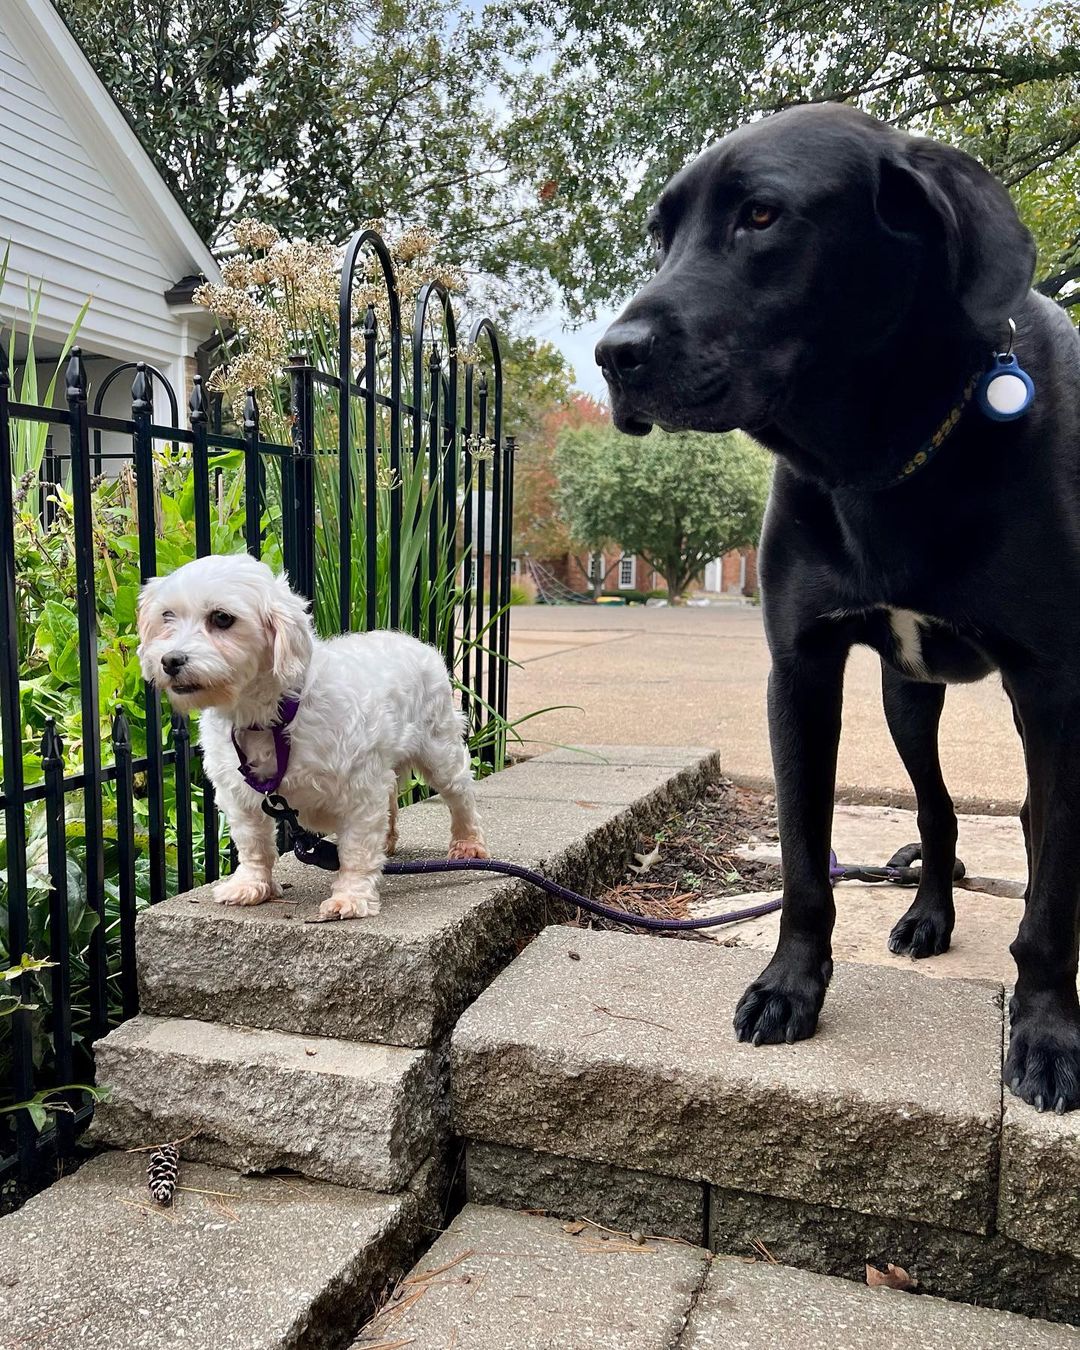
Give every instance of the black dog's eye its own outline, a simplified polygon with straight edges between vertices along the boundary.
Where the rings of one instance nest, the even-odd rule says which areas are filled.
[[[760,203],[753,203],[748,206],[745,215],[745,222],[748,227],[757,230],[765,230],[775,222],[779,213],[778,208]]]
[[[218,610],[212,612],[209,616],[209,622],[212,627],[222,630],[230,628],[235,621],[235,617],[227,612]]]
[[[663,250],[663,234],[659,225],[654,224],[648,227],[648,235],[649,243],[654,255],[660,255]]]

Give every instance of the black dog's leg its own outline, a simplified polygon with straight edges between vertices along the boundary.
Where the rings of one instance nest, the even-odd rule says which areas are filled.
[[[1031,880],[1034,870],[1031,834],[1030,794],[1026,794],[1019,814],[1023,832],[1027,862],[1027,883],[1024,896],[1025,901],[1029,898],[1031,889]],[[1023,727],[1014,700],[1012,706],[1014,724],[1023,744],[1024,736]]]
[[[831,938],[835,909],[829,874],[829,852],[846,648],[806,655],[775,657],[769,684],[769,718],[783,865],[783,902],[778,947],[770,964],[744,993],[735,1011],[734,1024],[738,1039],[755,1043],[792,1041],[813,1035],[832,971]]]
[[[922,860],[920,880],[914,901],[893,928],[887,943],[890,951],[920,959],[947,951],[955,920],[953,876],[956,855],[957,821],[954,807],[942,776],[938,748],[938,729],[945,696],[945,685],[908,680],[883,661],[882,666],[883,701],[890,732],[916,792]]]
[[[1010,1005],[1011,1038],[1003,1076],[1011,1092],[1040,1109],[1070,1110],[1080,1106],[1080,1009],[1076,987],[1080,933],[1080,742],[1080,696],[1075,692],[1079,681],[1073,676],[1064,687],[1054,688],[1044,680],[1011,689],[1023,727],[1027,762],[1030,846],[1033,869],[1025,912],[1011,950],[1017,965],[1017,985]]]

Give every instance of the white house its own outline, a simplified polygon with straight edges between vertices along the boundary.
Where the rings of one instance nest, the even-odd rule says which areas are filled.
[[[10,239],[10,269],[0,297],[0,318],[6,336],[25,319],[27,287],[43,286],[35,346],[40,356],[55,355],[88,295],[91,303],[77,338],[86,356],[91,400],[109,371],[123,361],[144,360],[159,368],[177,391],[183,425],[195,349],[213,335],[213,322],[207,311],[190,303],[195,278],[219,279],[217,266],[211,254],[49,0],[0,0],[0,248]],[[101,411],[123,417],[130,406],[130,379],[125,372],[114,381]],[[155,396],[155,414],[162,421],[167,410]],[[23,354],[16,337],[15,360]]]

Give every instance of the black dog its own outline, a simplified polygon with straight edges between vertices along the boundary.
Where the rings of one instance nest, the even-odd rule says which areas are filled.
[[[1000,671],[1024,743],[1029,785],[1023,816],[1029,863],[1029,899],[1012,951],[1018,969],[1005,1078],[1012,1091],[1035,1106],[1066,1110],[1080,1106],[1080,1012],[1076,988],[1080,911],[1080,341],[1063,310],[1031,290],[1035,250],[1003,187],[972,158],[943,145],[897,132],[852,108],[819,106],[794,109],[729,134],[670,181],[649,224],[658,269],[599,343],[596,354],[610,385],[615,423],[623,431],[744,428],[779,455],[762,541],[760,570],[770,651],[769,714],[784,868],[784,901],[778,951],[738,1004],[734,1025],[741,1041],[792,1041],[813,1034],[830,977],[834,907],[828,861],[844,667],[851,644],[867,643],[881,655],[887,720],[917,793],[923,867],[916,899],[891,933],[890,949],[922,957],[946,950],[953,925],[954,809],[940,773],[936,736],[946,685]],[[1010,343],[1010,319],[1016,322],[1015,354],[1036,385],[1034,401],[1017,421],[993,421],[971,396],[976,379]]]

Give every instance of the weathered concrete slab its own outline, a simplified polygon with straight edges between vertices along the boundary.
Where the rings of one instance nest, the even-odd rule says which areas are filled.
[[[706,1189],[703,1184],[610,1165],[478,1142],[468,1144],[466,1155],[466,1194],[471,1203],[514,1209],[542,1210],[567,1219],[587,1218],[618,1231],[670,1236],[702,1246],[706,1240]]]
[[[508,768],[482,781],[478,788],[482,811],[487,801],[514,799],[535,802],[564,802],[568,800],[582,804],[604,804],[627,805],[664,787],[670,777],[670,766],[653,766],[588,762],[582,764],[552,763],[544,759],[535,759]]]
[[[555,749],[536,756],[528,762],[542,764],[563,764],[576,767],[588,767],[592,764],[604,763],[645,766],[688,767],[707,760],[710,774],[717,775],[721,770],[719,751],[709,747],[596,745],[589,744]]]
[[[466,1207],[411,1273],[398,1298],[392,1301],[355,1344],[355,1350],[374,1345],[414,1346],[419,1350],[456,1346],[464,1350],[540,1350],[586,1346],[593,1350],[668,1350],[677,1340],[709,1260],[705,1251],[678,1243],[649,1241],[640,1246],[588,1230],[576,1236],[566,1232],[562,1221],[472,1205]]]
[[[1001,1183],[999,1227],[1003,1233],[1028,1246],[1047,1252],[1065,1252],[1080,1258],[1080,1112],[1058,1115],[1050,1111],[1041,1113],[1005,1091],[1001,1149]]]
[[[1080,1331],[1001,1312],[840,1280],[782,1266],[720,1258],[713,1264],[678,1348],[689,1350],[825,1350],[965,1350],[1059,1350],[1080,1347]]]
[[[755,1047],[736,1043],[730,1022],[737,999],[761,966],[759,954],[605,932],[548,928],[461,1018],[452,1041],[453,1126],[465,1137],[721,1185],[975,1231],[986,1231],[993,1212],[1000,1107],[1001,1011],[999,990],[973,982],[921,980],[918,975],[853,966],[838,966],[816,1037],[793,1045]]]
[[[409,1260],[417,1236],[413,1195],[390,1197],[291,1178],[245,1178],[231,1171],[190,1163],[183,1167],[174,1206],[164,1211],[151,1206],[145,1187],[146,1154],[111,1153],[95,1158],[0,1222],[0,1344],[12,1350],[164,1350],[335,1350],[348,1341],[390,1276]]]
[[[954,892],[957,917],[950,950],[932,959],[913,961],[910,957],[893,955],[886,946],[891,929],[915,898],[913,888],[845,882],[834,889],[837,917],[833,935],[833,954],[835,960],[915,972],[933,978],[980,979],[1010,985],[1015,979],[1015,966],[1009,950],[1023,912],[1023,901],[958,889]],[[750,948],[771,954],[775,950],[779,934],[780,910],[771,914],[709,931],[714,941],[724,946]],[[779,892],[758,892],[695,903],[690,908],[694,915],[718,914],[750,907],[778,896]]]
[[[832,846],[841,862],[882,865],[903,845],[919,841],[919,836],[915,812],[887,806],[840,805],[835,807],[832,837]],[[1026,879],[1027,865],[1021,825],[1017,816],[961,814],[958,819],[958,852],[970,875],[1021,880]],[[761,839],[741,850],[741,856],[765,861],[779,856],[776,840]]]
[[[866,1262],[897,1264],[918,1279],[921,1292],[1055,1321],[1080,1322],[1080,1259],[1037,1251],[999,1235],[977,1235],[923,1223],[879,1217],[797,1201],[715,1188],[710,1193],[710,1247],[715,1251],[739,1257],[761,1257],[762,1248],[780,1263],[858,1281],[863,1280]]]
[[[184,1139],[183,1155],[252,1172],[292,1169],[318,1179],[390,1192],[401,1190],[434,1150],[445,1122],[436,1052],[141,1015],[119,1027],[95,1046],[97,1081],[110,1089],[110,1102],[97,1110],[92,1132],[97,1141],[124,1148],[170,1139]]]
[[[385,877],[381,914],[361,920],[331,924],[306,924],[329,893],[330,875],[289,858],[280,861],[280,879],[287,888],[284,901],[250,908],[221,908],[206,887],[145,910],[136,923],[141,1007],[153,1014],[411,1046],[432,1045],[518,948],[521,938],[566,912],[535,889],[516,882],[474,874]],[[701,762],[684,754],[683,764],[667,767],[665,784],[631,806],[575,798],[547,801],[493,798],[483,804],[484,827],[493,856],[539,868],[556,879],[588,891],[621,875],[628,855],[672,808],[693,797],[710,775],[713,757]],[[448,838],[448,816],[442,802],[430,801],[400,812],[398,859],[444,857]]]

